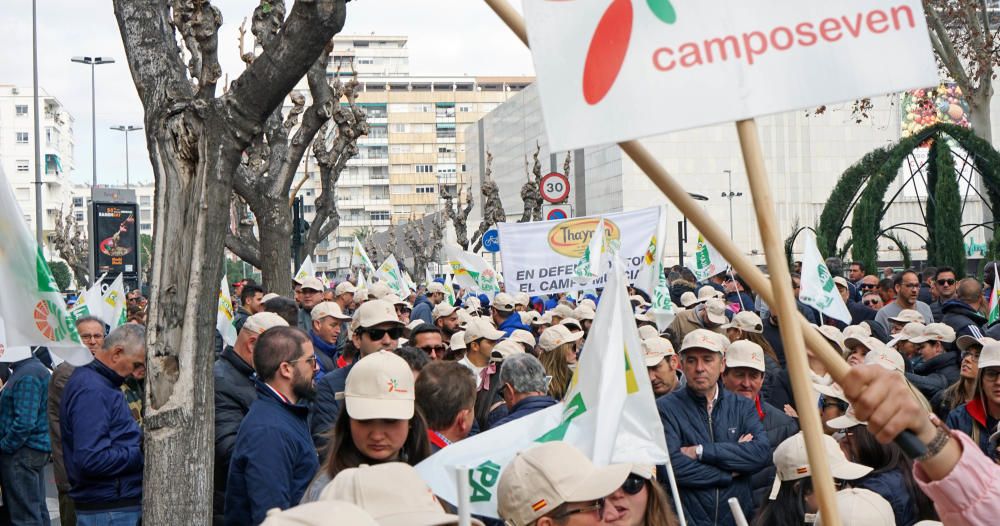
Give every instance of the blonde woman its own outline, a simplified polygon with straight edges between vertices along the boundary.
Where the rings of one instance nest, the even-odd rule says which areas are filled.
[[[561,400],[567,391],[577,362],[578,342],[583,336],[583,332],[573,332],[563,325],[553,325],[545,330],[539,338],[540,360],[545,369],[547,376],[551,377],[548,393],[554,399]]]

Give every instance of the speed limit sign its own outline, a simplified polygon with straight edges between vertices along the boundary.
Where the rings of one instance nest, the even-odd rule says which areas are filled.
[[[559,203],[565,200],[569,196],[570,186],[568,178],[564,175],[556,172],[552,172],[542,177],[540,184],[540,190],[542,198],[549,203]]]

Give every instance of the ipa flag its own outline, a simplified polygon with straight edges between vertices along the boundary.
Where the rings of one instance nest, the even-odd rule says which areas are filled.
[[[464,251],[457,245],[448,245],[444,247],[445,254],[454,274],[454,281],[468,291],[485,293],[490,296],[494,295],[500,291],[498,275],[491,265],[478,255]]]
[[[124,288],[123,275],[120,272],[103,296],[101,318],[109,325],[109,331],[125,324],[127,320],[127,300]]]
[[[991,293],[989,314],[988,317],[988,324],[991,325],[1000,318],[1000,273],[995,273],[995,279]]]
[[[563,402],[450,445],[418,464],[416,468],[435,494],[452,503],[458,500],[453,467],[461,465],[470,466],[471,507],[472,513],[497,517],[497,484],[502,470],[517,453],[542,442],[565,441],[579,449],[596,464],[625,463],[660,465],[670,462],[651,386],[645,370],[642,352],[627,293],[623,265],[617,261],[608,275],[608,284],[596,314],[590,338],[585,345],[569,390]]]
[[[695,263],[694,274],[699,281],[705,280],[720,273],[725,271],[730,265],[715,248],[704,239],[703,235],[699,233],[695,253]]]
[[[223,275],[218,298],[218,307],[216,328],[226,345],[234,346],[237,338],[237,332],[233,323],[235,314],[229,291],[227,280],[225,275]]]
[[[833,277],[825,264],[816,244],[815,234],[810,230],[806,229],[802,233],[805,239],[805,245],[802,258],[801,287],[799,293],[799,300],[805,304],[814,307],[823,314],[848,324],[852,322],[852,317],[835,285]]]
[[[375,272],[375,276],[381,281],[385,282],[392,292],[401,298],[405,298],[409,296],[409,287],[394,255],[390,254]]]
[[[314,277],[316,273],[314,265],[311,256],[307,256],[303,261],[292,279],[297,283],[301,283],[306,277]]]
[[[355,236],[351,261],[351,267],[362,266],[371,274],[375,274],[375,268],[368,256],[363,246]]]
[[[92,360],[92,356],[82,344],[72,319],[41,250],[24,221],[24,216],[2,169],[0,170],[0,257],[0,353],[7,347],[34,346],[46,346],[60,357],[74,365],[83,365]]]

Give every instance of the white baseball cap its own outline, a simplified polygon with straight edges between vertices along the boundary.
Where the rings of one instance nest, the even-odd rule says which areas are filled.
[[[860,421],[857,417],[853,405],[849,405],[845,414],[841,416],[832,419],[826,422],[827,426],[833,429],[848,429],[860,425],[867,425],[866,422]]]
[[[467,345],[475,341],[482,339],[497,341],[505,337],[505,333],[495,328],[493,324],[488,319],[482,318],[473,318],[467,325],[464,332],[464,340]]]
[[[393,304],[385,300],[377,299],[365,302],[355,311],[351,325],[352,330],[355,331],[360,328],[370,328],[385,323],[392,323],[401,326],[404,324],[399,320]]]
[[[242,331],[248,331],[260,334],[271,328],[280,326],[284,327],[288,325],[287,321],[276,313],[270,312],[261,312],[248,317],[242,328]]]
[[[465,331],[459,331],[452,335],[449,341],[449,346],[452,351],[465,350],[466,348],[465,339],[464,341]]]
[[[550,316],[554,317],[557,316],[561,318],[572,317],[573,313],[572,308],[567,305],[561,303],[549,311]]]
[[[711,322],[720,325],[726,324],[730,321],[726,315],[726,305],[724,301],[716,298],[712,298],[707,300],[702,308],[706,309],[708,320]]]
[[[573,310],[573,318],[580,320],[593,320],[596,314],[595,310],[590,307],[586,305],[580,304],[577,308]]]
[[[771,501],[776,498],[781,482],[797,480],[811,476],[812,472],[807,453],[804,435],[801,431],[781,442],[775,449],[773,455],[773,462],[776,468],[776,476],[770,497]],[[870,473],[873,469],[869,467],[849,461],[834,438],[824,433],[821,437],[832,476],[837,479],[846,480],[856,480]]]
[[[695,329],[686,335],[682,342],[680,353],[684,352],[691,349],[702,349],[719,353],[724,354],[729,344],[723,341],[723,336],[717,333],[704,329]]]
[[[355,420],[387,419],[394,420],[410,420],[414,414],[414,375],[406,361],[392,352],[383,350],[371,354],[360,359],[348,373],[343,398],[348,415]]]
[[[570,317],[561,320],[559,324],[578,331],[582,331],[583,329],[582,324],[577,319]]]
[[[761,346],[748,340],[740,340],[731,343],[725,353],[726,369],[741,367],[745,367],[764,372],[765,368],[764,352]]]
[[[530,297],[527,293],[521,292],[514,295],[514,299],[516,304],[526,307],[529,306],[530,301]]]
[[[310,313],[312,320],[318,320],[327,317],[333,317],[339,320],[346,321],[351,321],[353,317],[343,314],[340,306],[338,303],[330,301],[324,301],[315,306]]]
[[[956,338],[955,330],[951,327],[943,323],[932,323],[925,326],[921,335],[910,340],[913,343],[922,343],[930,341],[936,341],[944,343],[954,342]]]
[[[517,342],[509,339],[505,339],[497,343],[492,349],[492,353],[499,353],[501,359],[505,359],[516,354],[524,354],[525,350],[523,346]]]
[[[566,442],[555,441],[545,443],[518,453],[502,472],[498,487],[498,513],[507,526],[527,526],[566,502],[589,502],[606,497],[618,489],[628,477],[632,468],[631,464],[616,464],[598,468],[577,449]]]
[[[851,337],[866,336],[870,336],[872,335],[870,326],[866,324],[862,323],[863,324],[852,325],[848,326],[843,329],[843,338],[845,339]]]
[[[896,316],[887,318],[893,322],[903,324],[911,322],[915,322],[926,323],[926,321],[921,313],[912,309],[902,309]]]
[[[642,340],[641,345],[644,355],[644,360],[646,367],[655,367],[665,358],[676,355],[675,351],[671,343],[668,339],[657,336]]]
[[[583,336],[583,332],[572,332],[564,325],[556,324],[544,330],[540,335],[538,344],[542,351],[548,352],[553,350],[563,344],[580,340]]]
[[[720,299],[724,297],[724,295],[716,289],[709,285],[705,285],[698,289],[698,301],[703,302],[713,298]]]
[[[382,299],[386,296],[392,293],[392,292],[388,285],[385,282],[379,281],[369,285],[368,289],[368,293],[371,298],[378,299]]]
[[[646,339],[650,338],[659,337],[660,334],[655,325],[644,325],[638,328],[640,339]]]
[[[492,301],[491,306],[501,312],[510,312],[515,310],[516,303],[513,297],[509,294],[502,292],[496,295]]]
[[[343,281],[336,286],[334,294],[337,296],[347,293],[353,294],[357,292],[355,285],[348,281]]]
[[[302,289],[308,289],[317,291],[321,292],[325,290],[323,283],[320,279],[313,276],[309,276],[302,279],[300,283]]]
[[[978,362],[978,367],[980,371],[989,367],[1000,367],[1000,342],[994,341],[985,343],[981,351]]]
[[[264,295],[261,299],[261,303],[264,303],[272,299],[280,297],[280,295],[276,293],[270,292],[265,294]]]
[[[887,345],[894,348],[901,341],[915,342],[915,338],[921,337],[925,329],[925,325],[919,322],[909,322],[904,325],[901,331],[894,336],[888,343]]]
[[[895,370],[901,372],[905,372],[905,360],[899,352],[891,348],[880,348],[872,350],[864,356],[864,364],[877,364],[889,370]]]
[[[321,500],[303,504],[284,510],[277,508],[269,509],[261,526],[323,526],[328,525],[331,517],[336,517],[339,523],[354,526],[380,526],[372,516],[354,504],[331,500]]]
[[[680,302],[683,307],[688,308],[699,303],[700,303],[695,293],[691,291],[687,291],[682,294],[680,298]]]
[[[843,334],[833,326],[825,325],[816,327],[819,333],[838,350],[842,353],[846,351],[845,344],[845,340]]]
[[[442,301],[433,308],[432,313],[432,320],[436,321],[438,319],[443,317],[447,317],[459,310],[459,307],[451,305],[446,301]]]
[[[889,524],[895,524],[895,515],[889,502],[877,493],[866,489],[858,488],[847,488],[837,492],[836,500],[841,522],[845,525],[856,526],[883,526]],[[815,526],[819,526],[823,524],[821,513],[816,516]]]
[[[551,314],[548,312],[540,315],[532,321],[532,325],[551,325]]]
[[[988,337],[977,338],[967,334],[957,338],[956,345],[960,351],[965,351],[970,347],[974,345],[981,347],[983,347],[987,344],[997,342],[995,339]]]
[[[536,337],[531,333],[522,329],[516,329],[510,335],[509,339],[520,344],[533,348],[537,345]]]
[[[427,284],[426,292],[429,294],[434,293],[438,293],[447,294],[446,289],[444,285],[435,281],[433,281]]]
[[[752,311],[744,310],[734,315],[732,320],[721,327],[724,329],[734,328],[746,332],[761,334],[763,331],[763,326],[761,318],[757,314]]]

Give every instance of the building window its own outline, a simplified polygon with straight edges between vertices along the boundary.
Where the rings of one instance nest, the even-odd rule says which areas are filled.
[[[371,127],[367,136],[369,138],[387,138],[388,134],[387,128],[384,126],[374,126]]]
[[[369,213],[370,221],[386,221],[390,220],[390,211],[374,211]]]
[[[303,208],[303,213],[315,213],[315,206],[313,205],[304,205]]]
[[[16,142],[19,144],[27,144],[29,141],[29,136],[28,132],[16,132]]]
[[[141,223],[140,225],[140,229],[141,231],[145,231],[147,232],[152,230],[152,228],[150,223]]]
[[[462,113],[471,112],[473,111],[473,105],[471,104],[462,104],[458,105],[458,112]]]
[[[431,194],[435,193],[435,188],[432,186],[417,186],[416,189],[416,193],[421,194]]]
[[[407,130],[407,125],[404,123],[395,123],[397,124],[393,124],[393,132],[396,133],[405,133]]]
[[[16,172],[28,172],[30,168],[30,164],[28,160],[16,160]]]
[[[453,128],[438,128],[436,132],[436,137],[440,139],[447,138],[456,138],[456,130]]]
[[[151,196],[140,196],[140,204],[143,206],[150,206],[151,204]]]
[[[72,203],[74,207],[83,207],[84,205],[84,198],[82,197],[73,197],[72,199]]]
[[[321,254],[317,255],[317,262],[320,263],[327,263],[328,261],[328,255],[324,254]]]
[[[427,164],[418,164],[420,165],[416,165],[416,172],[419,173],[431,173],[435,170],[434,169],[433,165]]]
[[[390,146],[389,152],[393,154],[399,154],[410,153],[411,149],[411,145],[407,144],[395,144]]]
[[[375,180],[383,180],[388,179],[389,171],[388,167],[384,166],[378,166],[376,167],[370,167],[370,179]]]
[[[28,113],[28,106],[26,105],[17,105],[15,106],[16,116],[26,116]]]

